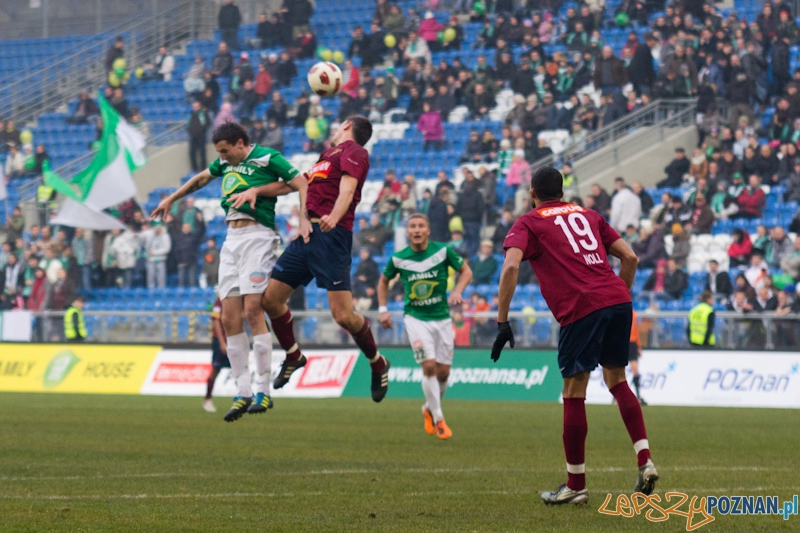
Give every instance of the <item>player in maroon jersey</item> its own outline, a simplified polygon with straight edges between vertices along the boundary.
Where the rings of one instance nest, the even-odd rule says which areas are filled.
[[[305,209],[301,216],[308,216],[312,223],[312,231],[307,240],[295,239],[279,258],[272,272],[272,277],[262,298],[262,306],[270,317],[274,333],[287,356],[273,385],[277,389],[282,388],[289,380],[292,373],[307,363],[294,338],[292,314],[285,302],[297,286],[306,285],[315,277],[317,286],[327,290],[331,313],[335,321],[350,333],[358,346],[370,362],[372,373],[371,393],[374,402],[381,402],[388,390],[388,376],[389,362],[378,352],[368,320],[354,311],[350,282],[350,273],[354,215],[369,168],[369,155],[364,146],[372,136],[372,125],[366,117],[352,116],[345,120],[333,134],[330,148],[323,152],[318,161],[306,175],[309,184]],[[283,181],[248,190],[234,198],[234,209],[245,202],[255,202],[256,195],[273,196],[288,192],[288,187]]]
[[[634,491],[650,495],[659,476],[651,459],[641,408],[637,399],[628,386],[625,373],[632,319],[632,305],[629,290],[634,280],[638,258],[616,231],[596,212],[562,201],[563,175],[553,167],[543,167],[532,176],[530,195],[534,208],[515,222],[503,242],[506,253],[499,286],[498,334],[492,350],[492,360],[497,361],[507,341],[514,348],[513,334],[508,322],[508,311],[516,286],[519,267],[522,260],[529,260],[540,282],[542,294],[561,327],[558,350],[558,363],[564,382],[563,392],[564,412],[563,441],[566,453],[568,481],[555,491],[541,494],[546,504],[585,503],[590,498],[585,483],[584,451],[587,426],[584,402],[590,372],[599,364],[603,367],[604,381],[617,402],[637,456],[639,472]],[[607,253],[621,259],[620,274],[616,275],[608,264]]]

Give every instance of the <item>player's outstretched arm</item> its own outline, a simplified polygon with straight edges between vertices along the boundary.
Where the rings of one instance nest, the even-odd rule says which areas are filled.
[[[358,184],[358,180],[350,175],[344,174],[341,179],[340,184],[338,197],[330,214],[322,216],[320,220],[320,227],[323,232],[328,232],[334,229],[338,223],[347,211],[352,201]]]
[[[150,215],[152,219],[163,217],[168,214],[173,203],[188,195],[201,189],[216,178],[210,174],[208,168],[195,175],[191,179],[175,192],[160,202]]]
[[[300,201],[300,214],[299,229],[295,238],[301,237],[305,243],[309,243],[309,235],[314,231],[308,217],[306,203],[308,186],[308,182],[305,174],[299,174],[287,183],[288,186],[299,193]]]
[[[237,209],[245,204],[249,204],[251,209],[255,209],[256,200],[259,196],[266,197],[276,197],[288,194],[295,191],[288,184],[282,181],[278,181],[272,183],[248,189],[242,192],[231,195],[228,201],[232,208]]]
[[[473,274],[470,268],[466,262],[464,262],[458,271],[460,275],[458,280],[448,300],[449,305],[459,305],[463,303],[463,292],[471,281],[473,276]]]
[[[523,259],[523,251],[518,248],[512,247],[507,249],[499,283],[498,324],[498,333],[492,348],[492,353],[491,357],[496,362],[499,358],[501,353],[507,341],[513,349],[516,343],[508,321],[508,314],[511,301],[513,297],[518,279],[519,269],[520,264]]]
[[[625,282],[630,291],[633,284],[638,264],[638,258],[628,244],[621,238],[611,244],[608,250],[609,253],[621,260],[621,265],[619,273],[619,277]]]
[[[379,306],[379,319],[382,327],[389,330],[392,326],[392,319],[391,315],[388,311],[387,307],[389,287],[389,280],[383,273],[380,277],[377,288],[377,295]]]

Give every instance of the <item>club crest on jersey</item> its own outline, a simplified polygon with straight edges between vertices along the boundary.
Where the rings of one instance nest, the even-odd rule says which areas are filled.
[[[225,195],[229,195],[235,191],[237,187],[242,186],[248,186],[248,182],[237,172],[227,172],[223,178],[222,185],[222,190]]]
[[[571,213],[582,213],[586,212],[586,209],[580,206],[572,204],[567,204],[567,205],[551,207],[547,207],[536,210],[540,215],[545,218],[554,216],[570,214]]]
[[[308,182],[311,183],[315,178],[327,179],[332,165],[329,161],[319,161],[308,173]]]
[[[431,297],[435,288],[440,283],[438,282],[422,279],[417,281],[411,286],[410,293],[410,299],[417,300],[425,300]]]

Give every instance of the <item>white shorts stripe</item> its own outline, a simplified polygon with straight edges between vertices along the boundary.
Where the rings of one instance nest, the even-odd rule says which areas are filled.
[[[649,444],[647,439],[641,439],[633,444],[634,451],[638,454],[641,450],[649,449]]]
[[[576,465],[572,465],[568,463],[566,464],[567,468],[567,472],[571,474],[585,474],[585,463]]]

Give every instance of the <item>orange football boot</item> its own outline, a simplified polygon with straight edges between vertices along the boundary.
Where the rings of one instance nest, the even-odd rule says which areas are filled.
[[[422,412],[424,419],[424,427],[426,432],[430,435],[434,435],[436,432],[432,415],[429,409],[424,405],[422,407]]]
[[[439,438],[444,440],[448,439],[452,436],[452,432],[446,423],[444,419],[441,419],[436,425],[436,433]]]

